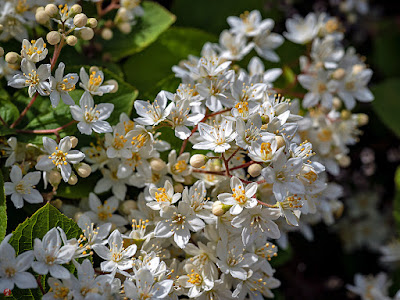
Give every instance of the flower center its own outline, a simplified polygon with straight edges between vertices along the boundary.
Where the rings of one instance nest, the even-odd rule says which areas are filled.
[[[36,70],[32,70],[31,73],[25,74],[26,73],[22,74],[27,78],[25,81],[26,85],[34,86],[39,84],[40,80]]]
[[[61,81],[63,82],[58,82],[57,85],[56,89],[59,91],[69,92],[75,90],[75,84],[69,82],[68,78],[65,78]],[[71,79],[74,79],[73,75],[72,77],[71,75]]]
[[[185,160],[181,160],[177,162],[174,166],[174,170],[179,173],[180,173],[186,170],[187,168],[187,164]]]
[[[15,190],[20,194],[29,194],[30,192],[29,185],[28,187],[22,179],[15,187]]]
[[[243,204],[247,201],[247,197],[245,196],[245,192],[242,187],[243,186],[239,186],[237,189],[235,188],[232,189],[233,193],[234,191],[233,195],[232,195],[236,202],[240,203],[238,204]]]
[[[69,289],[69,288],[63,286],[59,287],[58,288],[58,283],[55,283],[56,287],[54,293],[54,298],[59,299],[68,299]]]
[[[332,132],[328,129],[322,129],[317,135],[317,136],[322,142],[326,142],[331,141],[332,137]]]
[[[94,71],[90,74],[89,83],[89,87],[88,85],[89,90],[94,91],[96,91],[101,84],[102,83],[102,79],[100,75],[98,75],[96,76],[97,73]]]
[[[261,146],[261,153],[263,157],[264,160],[271,160],[272,158],[272,154],[271,143],[267,142],[268,143],[262,143]]]
[[[187,274],[188,278],[189,277],[187,281],[188,282],[194,285],[201,285],[202,281],[202,276],[199,274],[193,271],[195,270],[193,268],[191,271],[191,274]]]
[[[51,255],[46,255],[46,259],[45,260],[46,264],[52,265],[54,263],[55,259],[55,257]]]
[[[53,164],[56,166],[63,165],[61,164],[67,165],[66,157],[68,153],[66,152],[61,151],[58,147],[56,147],[56,151],[51,154],[48,158],[52,160]]]
[[[127,141],[127,139],[123,136],[125,135],[120,135],[116,134],[114,138],[113,145],[114,148],[118,150],[122,149]]]
[[[169,196],[167,194],[165,188],[158,188],[158,191],[160,192],[155,192],[155,197],[157,202],[170,202]]]
[[[248,102],[240,102],[236,104],[235,107],[239,112],[240,114],[247,113],[249,110],[248,106]]]
[[[94,108],[92,107],[88,108],[87,104],[86,106],[85,104],[85,112],[84,116],[87,123],[89,123],[97,121],[99,119],[100,111],[96,109],[97,107],[97,105],[96,104]]]
[[[9,278],[14,276],[16,274],[16,270],[12,267],[7,267],[4,272],[5,272],[5,276]]]

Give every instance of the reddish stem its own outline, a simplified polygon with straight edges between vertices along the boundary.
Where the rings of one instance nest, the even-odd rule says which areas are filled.
[[[219,171],[213,171],[203,170],[197,169],[193,169],[192,172],[199,173],[209,174],[216,175],[225,176],[226,174],[225,172]]]
[[[60,131],[64,129],[69,126],[73,125],[74,124],[78,122],[74,120],[66,124],[64,124],[64,125],[54,129],[36,130],[21,130],[17,129],[16,132],[22,133],[41,134],[54,134],[59,136],[58,133]]]
[[[61,50],[64,44],[64,39],[61,39],[60,43],[55,45],[55,47],[53,55],[51,59],[51,70],[53,70],[55,66],[59,56],[61,52]]]
[[[100,18],[102,18],[104,15],[113,10],[116,9],[120,8],[120,5],[117,3],[120,1],[116,0],[112,0],[112,1],[106,8],[102,9],[101,8],[101,1],[97,8],[98,16]],[[99,8],[100,6],[100,10]]]
[[[4,119],[0,116],[0,122],[6,127],[8,127],[7,124]]]
[[[226,176],[230,176],[229,168],[228,164],[228,160],[226,160],[224,155],[222,152],[221,156],[224,162],[225,168]]]
[[[274,205],[268,204],[261,201],[257,199],[258,203],[264,206],[266,206],[272,208],[276,208]]]
[[[230,171],[234,171],[233,170],[245,168],[253,164],[258,163],[256,164],[261,164],[261,162],[249,161],[251,162],[248,162],[244,164],[231,168]]]
[[[229,162],[240,149],[240,147],[238,147],[234,152],[228,159],[227,161]]]
[[[26,114],[28,111],[32,106],[36,100],[38,96],[38,92],[36,92],[34,96],[33,96],[31,100],[25,108],[21,113],[17,120],[13,123],[11,124],[10,128],[14,128],[17,124],[19,124],[22,119]]]
[[[44,289],[41,283],[41,276],[40,274],[37,278],[37,280],[36,280],[40,289],[42,294],[45,295],[46,293],[44,290]]]

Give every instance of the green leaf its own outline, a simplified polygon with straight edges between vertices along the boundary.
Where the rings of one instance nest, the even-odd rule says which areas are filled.
[[[396,223],[397,232],[400,233],[400,167],[398,167],[396,171],[394,179],[395,183],[395,190],[396,188],[394,203],[393,215]]]
[[[31,217],[27,219],[16,228],[9,242],[14,248],[17,255],[23,252],[34,249],[33,248],[35,238],[42,239],[45,234],[52,228],[59,227],[63,229],[68,239],[77,238],[83,233],[75,222],[64,215],[51,205],[47,203],[33,214]],[[41,299],[41,293],[39,289],[25,290],[20,290],[16,288],[13,291],[13,297],[16,299]],[[71,263],[67,268],[72,272],[74,271],[74,267]],[[42,285],[44,286],[46,276],[41,276]]]
[[[43,206],[16,228],[9,242],[15,249],[17,254],[33,249],[34,238],[42,239],[45,234],[51,229],[55,227],[59,227],[63,229],[68,239],[79,238],[81,230],[75,222],[61,213],[54,207],[48,203]]]
[[[6,200],[4,186],[4,181],[3,176],[1,170],[0,172],[0,242],[3,240],[6,234],[7,224],[7,219],[6,204]]]
[[[155,41],[157,37],[175,22],[175,16],[160,5],[154,2],[146,1],[143,4],[144,14],[137,24],[133,26],[132,32],[128,34],[124,34],[115,29],[113,39],[107,41],[102,41],[104,53],[109,53],[111,59],[115,61],[141,51]]]
[[[179,81],[175,81],[171,75],[171,70],[172,66],[178,64],[180,60],[186,59],[189,54],[195,55],[199,55],[204,43],[209,42],[214,42],[218,39],[212,35],[197,29],[191,28],[186,28],[172,27],[160,36],[158,40],[145,50],[129,58],[123,66],[124,71],[128,82],[138,87],[142,95],[151,92],[153,96],[160,90],[155,92],[155,87],[157,88],[165,84],[171,87],[170,83],[174,82],[177,88]],[[153,84],[159,82],[156,86]]]
[[[18,118],[20,114],[18,109],[10,100],[3,98],[1,98],[0,101],[0,115],[3,120],[9,125],[10,125]]]
[[[398,100],[398,88],[400,85],[400,78],[391,78],[375,86],[371,89],[376,99],[371,103],[374,109],[384,124],[390,128],[396,135],[400,137],[400,118],[398,117],[398,113],[400,110],[400,103]]]

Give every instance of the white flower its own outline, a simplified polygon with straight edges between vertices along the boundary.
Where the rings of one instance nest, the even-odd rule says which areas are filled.
[[[171,182],[168,180],[166,180],[163,188],[158,188],[154,186],[149,188],[149,193],[153,201],[148,202],[147,204],[151,209],[156,210],[162,210],[171,205],[177,202],[181,197],[181,193],[174,193],[174,189]]]
[[[34,241],[34,252],[36,260],[32,263],[32,267],[35,272],[42,275],[45,275],[49,273],[53,277],[61,279],[68,279],[70,275],[69,271],[61,265],[64,264],[69,263],[73,257],[75,253],[75,247],[70,245],[61,246],[61,239],[57,228],[51,228],[45,235],[42,240],[36,238]]]
[[[280,286],[280,281],[277,279],[269,275],[262,272],[250,270],[248,278],[238,284],[232,295],[233,298],[244,299],[248,293],[249,295],[249,299],[260,299],[273,298],[274,296],[270,289],[276,288]]]
[[[167,297],[173,285],[173,280],[164,280],[157,282],[154,281],[154,276],[148,269],[144,268],[135,273],[136,284],[128,279],[124,281],[124,286],[125,296],[132,300],[141,299],[153,300],[162,299]]]
[[[89,77],[85,70],[83,67],[80,70],[80,79],[81,81],[80,86],[86,91],[93,95],[96,95],[101,96],[105,93],[109,93],[116,87],[113,85],[102,85],[104,79],[104,75],[102,71],[99,70],[91,72],[90,76]]]
[[[167,165],[169,173],[170,173],[175,181],[180,182],[184,182],[184,177],[190,175],[191,171],[191,167],[188,163],[190,157],[190,153],[188,152],[183,153],[177,157],[177,155],[176,150],[173,150],[169,153],[168,158],[168,163]]]
[[[122,179],[117,177],[119,161],[118,159],[113,159],[108,162],[107,165],[108,168],[101,168],[101,172],[103,176],[96,184],[94,189],[94,193],[99,194],[107,191],[111,189],[113,194],[117,199],[122,200],[124,199],[127,191],[127,185],[129,181],[129,178],[124,178]]]
[[[118,123],[114,128],[113,134],[109,133],[105,133],[105,146],[107,149],[107,156],[110,158],[120,157],[123,158],[129,158],[132,156],[132,152],[129,148],[133,147],[129,141],[134,134],[131,130],[127,134],[125,131],[125,127],[123,123]]]
[[[280,152],[279,154],[275,155],[272,161],[273,167],[267,167],[262,170],[262,175],[268,183],[273,184],[273,192],[277,200],[282,200],[286,195],[288,191],[294,194],[304,194],[305,190],[304,186],[301,181],[297,177],[297,175],[300,174],[302,168],[303,162],[301,158],[293,158],[287,159],[284,153]]]
[[[295,195],[291,196],[287,196],[282,200],[278,200],[276,204],[280,211],[280,215],[284,217],[285,217],[287,223],[292,226],[299,226],[299,220],[301,213],[300,209],[304,206],[303,205],[304,201],[303,201],[301,196]]]
[[[126,219],[119,215],[113,214],[117,209],[119,204],[118,199],[112,197],[107,200],[102,204],[98,197],[93,193],[89,193],[89,204],[91,211],[85,212],[85,215],[87,215],[93,223],[100,225],[106,223],[111,223],[117,226],[122,226],[128,224]]]
[[[204,123],[199,123],[198,128],[200,133],[200,137],[205,141],[198,143],[193,146],[193,149],[200,149],[211,150],[217,153],[222,153],[231,148],[230,142],[234,140],[237,134],[233,130],[233,122],[224,120],[220,125],[211,126]]]
[[[261,132],[262,120],[260,114],[256,114],[251,116],[247,122],[247,123],[240,118],[236,120],[236,129],[237,135],[236,140],[236,144],[240,147],[244,149],[249,149],[252,144],[260,139],[265,140],[265,136],[270,134],[266,132]],[[271,141],[270,137],[267,141]]]
[[[244,253],[244,247],[240,239],[237,239],[226,245],[223,241],[219,241],[217,247],[217,258],[218,256],[217,264],[221,272],[225,274],[229,274],[233,277],[242,280],[246,280],[247,276],[247,270],[245,269],[251,266],[257,262],[257,256],[253,253]]]
[[[187,138],[191,135],[191,130],[186,126],[192,126],[196,125],[204,118],[204,114],[196,113],[188,115],[190,108],[190,104],[188,100],[183,100],[178,102],[171,104],[171,110],[170,114],[168,118],[171,122],[172,128],[175,129],[175,136],[183,140]]]
[[[244,212],[235,217],[232,221],[232,225],[237,228],[242,228],[242,241],[245,246],[251,244],[256,239],[263,236],[266,236],[273,239],[278,239],[280,236],[280,231],[276,223],[271,220],[277,219],[280,215],[278,209],[264,208],[260,205],[257,206],[246,210]]]
[[[178,277],[178,282],[182,287],[190,289],[187,294],[189,298],[196,298],[200,296],[203,292],[211,290],[214,286],[214,280],[217,278],[208,278],[204,273],[202,269],[197,266],[193,264],[188,263],[184,265],[184,271],[188,274],[184,275]]]
[[[249,157],[254,161],[259,162],[263,162],[267,163],[271,161],[275,155],[279,155],[277,154],[284,150],[281,148],[282,150],[277,149],[277,144],[276,140],[274,136],[270,137],[267,138],[269,139],[260,140],[256,142],[251,142],[251,146],[249,149]]]
[[[42,60],[47,56],[48,50],[45,43],[44,44],[43,38],[39,38],[38,40],[33,40],[30,42],[26,39],[23,40],[22,43],[21,57],[26,59],[34,63],[36,63]]]
[[[259,57],[254,56],[250,60],[248,66],[248,70],[250,77],[250,81],[260,83],[258,82],[263,82],[267,84],[272,86],[272,82],[274,82],[282,73],[282,69],[278,68],[273,68],[266,71],[265,72],[265,67],[263,63]]]
[[[219,39],[219,43],[220,57],[222,59],[239,61],[250,52],[253,47],[253,43],[247,43],[247,39],[244,35],[240,34],[235,35],[231,33],[227,30],[224,30],[220,35]]]
[[[0,251],[0,291],[3,291],[7,289],[13,290],[15,285],[20,289],[31,289],[37,287],[37,283],[35,278],[32,274],[26,271],[31,267],[34,258],[33,251],[27,251],[22,253],[16,257],[15,249],[6,241],[1,244]]]
[[[90,93],[85,92],[80,99],[79,106],[77,105],[70,106],[71,114],[74,119],[75,120],[80,122],[76,125],[82,134],[92,135],[92,130],[98,133],[112,132],[112,128],[109,123],[105,121],[111,114],[115,106],[111,103],[103,103],[95,105],[92,97]]]
[[[89,259],[85,259],[82,264],[74,263],[76,267],[77,271],[77,279],[73,276],[71,276],[72,282],[73,280],[72,292],[74,296],[74,299],[80,300],[99,299],[105,299],[105,297],[98,296],[102,290],[104,284],[105,284],[110,280],[110,276],[106,275],[101,275],[96,277],[94,269],[92,264]]]
[[[18,161],[22,161],[25,156],[25,153],[22,148],[18,146],[17,138],[15,137],[10,137],[7,141],[7,145],[10,147],[1,147],[1,149],[5,151],[8,156],[8,157],[5,163],[5,167],[9,167],[13,165]]]
[[[84,213],[79,219],[77,223],[80,228],[81,228],[84,235],[83,240],[84,241],[86,241],[86,246],[88,246],[91,248],[96,244],[105,244],[106,242],[104,241],[108,236],[111,229],[112,224],[111,223],[107,223],[97,227],[94,227],[94,223],[91,223],[91,221],[88,216],[87,217]]]
[[[256,182],[251,183],[244,187],[244,183],[237,177],[233,176],[230,181],[230,185],[233,193],[223,193],[218,195],[218,199],[224,204],[233,206],[230,209],[230,213],[233,215],[237,215],[241,213],[244,208],[251,208],[257,206],[257,199],[253,197],[257,191],[258,185]]]
[[[375,277],[371,275],[367,276],[364,276],[360,274],[356,274],[354,278],[354,285],[346,285],[347,289],[355,294],[360,296],[362,300],[389,300],[391,299],[387,296],[390,283],[385,273],[378,273]]]
[[[382,262],[390,264],[395,262],[399,262],[400,260],[400,242],[399,240],[395,240],[384,246],[381,246],[380,249],[379,249],[382,255],[380,259]]]
[[[208,201],[209,198],[206,198],[207,194],[206,187],[204,181],[200,180],[193,184],[189,190],[187,187],[183,190],[182,195],[182,201],[188,203],[194,211],[198,217],[204,220],[209,221],[214,220],[215,216],[211,212],[212,202]]]
[[[41,176],[40,172],[34,172],[28,173],[22,178],[22,171],[19,166],[15,165],[11,168],[10,176],[11,182],[4,182],[5,195],[11,195],[11,200],[16,208],[22,208],[24,204],[23,205],[23,200],[24,200],[30,203],[42,203],[43,199],[42,195],[35,188],[34,190],[34,185],[38,184]]]
[[[75,164],[83,160],[85,156],[83,153],[77,150],[71,150],[72,144],[68,135],[62,139],[58,145],[54,140],[47,137],[43,137],[43,145],[46,152],[51,155],[42,158],[36,165],[36,169],[43,171],[49,171],[56,167],[61,171],[61,174],[64,181],[67,182],[71,175],[72,171],[71,164]]]
[[[109,236],[108,241],[109,248],[103,245],[99,244],[94,245],[93,248],[97,255],[99,255],[104,261],[100,264],[102,272],[113,272],[117,269],[122,271],[130,269],[132,266],[132,260],[131,258],[135,255],[137,248],[136,244],[130,245],[125,249],[123,245],[123,240],[121,234],[118,230],[114,230]]]
[[[298,80],[303,87],[309,91],[305,96],[302,103],[303,107],[307,108],[316,106],[319,102],[328,109],[332,107],[333,99],[333,94],[336,89],[336,84],[328,78],[330,78],[328,73],[324,71],[319,71],[315,76],[309,75],[301,74],[297,76]]]
[[[261,14],[257,9],[252,11],[243,13],[240,17],[232,16],[228,17],[227,20],[228,23],[231,27],[231,31],[236,34],[243,34],[249,37],[253,37],[257,35],[261,32],[265,30],[273,27],[274,22],[272,19],[268,19],[262,20]]]
[[[343,101],[347,109],[353,109],[357,100],[361,102],[368,102],[373,101],[374,97],[370,90],[366,87],[371,78],[373,73],[371,69],[367,69],[362,65],[354,65],[352,69],[348,71],[342,81],[339,81],[338,85],[338,90],[337,92],[339,96]]]
[[[317,34],[319,29],[317,25],[317,16],[313,13],[309,13],[304,19],[298,15],[295,16],[291,19],[287,19],[286,26],[287,32],[282,33],[286,38],[294,43],[303,44],[307,43],[313,39]]]
[[[200,230],[205,226],[204,222],[195,215],[191,207],[187,203],[183,202],[179,202],[178,208],[174,206],[170,206],[163,210],[162,210],[160,214],[163,219],[159,222],[158,222],[154,231],[155,237],[162,238],[167,238],[173,236],[175,242],[180,248],[184,248],[189,241],[191,235],[190,231],[196,232]]]
[[[55,72],[55,77],[51,76],[50,79],[51,88],[50,99],[53,107],[56,108],[61,98],[66,105],[74,105],[75,103],[74,101],[68,93],[75,90],[75,86],[79,79],[78,75],[75,73],[71,73],[64,76],[65,63],[60,62]]]
[[[274,62],[279,62],[280,58],[279,57],[274,50],[283,44],[284,38],[280,35],[276,33],[271,33],[270,31],[274,25],[274,22],[270,27],[263,32],[254,37],[254,47],[259,56],[269,61]]]
[[[161,122],[165,120],[168,115],[169,115],[172,108],[172,103],[167,106],[167,100],[172,97],[169,92],[161,91],[157,95],[152,105],[148,102],[140,100],[137,100],[133,103],[137,113],[140,117],[135,119],[136,122],[143,125],[156,125]]]
[[[28,87],[28,93],[31,98],[35,94],[36,90],[40,95],[45,96],[49,95],[51,90],[50,83],[46,80],[50,78],[51,72],[51,68],[50,64],[41,64],[37,70],[35,64],[31,62],[24,58],[21,63],[21,69],[23,73],[14,75],[12,79],[8,83],[8,85],[17,88],[21,88]]]
[[[49,287],[50,285],[50,289],[45,295],[44,294],[42,299],[44,300],[65,299],[72,299],[73,295],[73,290],[72,290],[75,282],[71,281],[72,276],[71,274],[71,278],[65,278],[61,281],[57,279],[53,278],[49,278],[48,281]]]

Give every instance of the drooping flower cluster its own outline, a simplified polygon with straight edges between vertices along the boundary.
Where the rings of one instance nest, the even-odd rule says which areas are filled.
[[[34,273],[49,276],[47,283],[51,288],[43,298],[109,299],[122,294],[129,299],[162,299],[184,297],[200,299],[254,299],[273,296],[272,290],[280,286],[270,262],[279,253],[276,244],[284,248],[288,246],[287,232],[298,230],[313,235],[309,226],[321,220],[328,224],[333,224],[335,213],[341,211],[341,188],[327,179],[325,168],[334,175],[338,164],[348,152],[347,146],[356,142],[361,115],[353,115],[334,103],[333,95],[340,96],[347,109],[353,108],[354,100],[372,100],[366,86],[371,72],[350,49],[345,53],[339,43],[342,37],[334,20],[327,15],[300,17],[288,20],[286,38],[297,43],[311,43],[310,58],[300,58],[302,72],[296,79],[307,91],[301,104],[309,110],[301,116],[295,101],[283,97],[273,83],[282,73],[281,69],[266,70],[263,61],[257,56],[251,58],[246,70],[234,65],[254,49],[262,59],[278,62],[279,58],[274,50],[285,41],[281,35],[271,32],[275,23],[270,19],[262,20],[258,10],[227,19],[231,28],[222,33],[218,44],[205,43],[200,57],[192,56],[172,69],[182,82],[174,92],[161,91],[152,101],[138,100],[134,102],[135,118],[121,113],[117,125],[106,122],[115,107],[109,103],[95,104],[95,98],[117,90],[116,82],[104,82],[104,72],[95,67],[64,75],[65,65],[61,62],[52,77],[57,56],[48,64],[35,65],[46,58],[47,50],[43,40],[31,41],[24,40],[20,56],[16,59],[22,71],[9,80],[9,85],[18,88],[28,87],[29,97],[48,96],[54,108],[62,100],[68,106],[79,131],[86,136],[96,133],[96,141],[77,151],[77,138],[72,136],[60,137],[56,129],[58,141],[45,137],[31,164],[24,166],[24,146],[12,138],[8,140],[6,167],[11,167],[10,182],[6,182],[6,191],[17,208],[22,207],[24,201],[31,203],[43,202],[43,196],[33,187],[41,181],[39,171],[29,172],[31,167],[42,172],[45,188],[50,184],[55,194],[62,179],[72,185],[76,184],[77,176],[86,177],[96,171],[99,176],[87,198],[81,199],[79,207],[65,204],[60,208],[76,220],[83,233],[80,237],[69,239],[61,228],[53,228],[41,239],[35,239],[33,253],[25,252],[16,257],[10,252],[6,271],[2,272],[4,263],[0,257],[0,287],[36,288],[29,274],[23,283],[16,274],[25,273],[31,267]],[[131,25],[134,17],[141,14],[137,1],[122,1],[115,18],[122,31],[126,24]],[[57,16],[63,27],[77,22],[68,17],[68,7],[60,7]],[[100,261],[97,277],[89,258],[78,264],[77,259],[95,255]],[[78,105],[69,93],[73,91],[79,80],[83,92]],[[77,269],[77,277],[69,273],[65,266],[72,262]],[[168,129],[173,133],[168,136],[160,128]],[[68,34],[64,31],[62,38],[68,42]],[[10,247],[5,239],[3,250]],[[30,262],[20,267],[22,259]],[[107,200],[101,200],[108,193]]]

